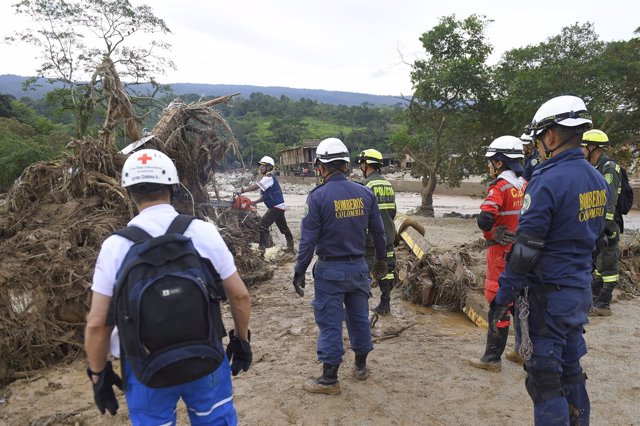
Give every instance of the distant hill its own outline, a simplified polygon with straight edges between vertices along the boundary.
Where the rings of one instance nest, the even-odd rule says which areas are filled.
[[[358,106],[367,103],[378,106],[387,105],[392,106],[403,103],[400,97],[347,92],[312,89],[300,89],[284,87],[255,86],[245,85],[205,84],[182,83],[169,84],[175,95],[195,94],[203,96],[215,96],[239,93],[243,97],[247,98],[253,93],[261,93],[268,96],[277,97],[285,96],[294,100],[304,98],[327,104],[353,106]],[[28,77],[6,74],[0,76],[0,93],[10,94],[19,99],[25,96],[36,99],[44,97],[47,92],[62,85],[51,85],[44,78],[38,81],[39,87],[26,91],[22,90],[22,84]]]

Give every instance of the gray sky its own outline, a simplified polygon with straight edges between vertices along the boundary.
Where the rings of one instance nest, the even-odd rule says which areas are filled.
[[[486,34],[495,51],[490,61],[495,64],[508,49],[539,43],[559,33],[561,28],[576,23],[593,22],[601,40],[629,40],[640,23],[637,0],[582,1],[456,0],[443,1],[419,0],[243,0],[224,1],[202,0],[130,0],[133,5],[149,4],[157,16],[165,20],[173,33],[163,38],[173,48],[166,54],[179,68],[158,79],[163,83],[185,82],[219,84],[237,84],[335,90],[386,95],[411,94],[408,63],[425,56],[418,38],[434,26],[442,16],[454,14],[461,20],[471,14],[483,14],[494,21],[488,27]],[[0,48],[0,74],[32,75],[38,64],[34,58],[38,52],[25,46],[11,46],[1,43]],[[27,28],[31,23],[14,15],[11,5],[18,0],[0,0],[0,35],[8,35],[14,30]]]

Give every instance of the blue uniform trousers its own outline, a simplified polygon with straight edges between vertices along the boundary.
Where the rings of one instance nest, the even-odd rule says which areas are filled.
[[[530,337],[533,344],[533,353],[531,359],[524,364],[527,371],[526,387],[534,403],[534,419],[536,425],[589,425],[590,404],[585,384],[586,376],[583,374],[579,359],[588,352],[583,336],[583,325],[588,323],[588,312],[591,302],[591,292],[589,287],[582,288],[548,285],[542,286],[538,285],[530,289],[530,304],[529,327]]]
[[[236,425],[238,421],[233,402],[230,365],[226,355],[223,363],[212,373],[199,379],[180,385],[163,388],[150,388],[140,383],[136,378],[131,369],[129,364],[125,362],[127,381],[125,394],[129,411],[129,416],[133,425],[151,425],[155,426],[176,425],[176,405],[181,397],[184,401],[187,407],[191,425]]]
[[[359,259],[340,261],[328,261],[318,260],[313,269],[315,284],[315,295],[313,303],[315,319],[319,329],[317,345],[317,353],[319,361],[328,364],[337,365],[341,364],[344,353],[342,334],[342,323],[345,318],[352,350],[358,355],[368,354],[373,348],[368,317],[369,279],[368,267],[363,257]]]

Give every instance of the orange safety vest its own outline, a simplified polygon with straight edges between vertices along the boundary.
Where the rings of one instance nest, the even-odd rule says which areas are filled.
[[[511,245],[503,246],[493,240],[496,227],[501,226],[506,226],[508,230],[515,233],[517,226],[520,213],[523,205],[523,201],[526,185],[519,189],[504,179],[498,178],[492,182],[489,188],[487,196],[481,205],[481,210],[489,213],[495,218],[495,222],[491,231],[483,231],[484,238],[490,243],[487,253],[487,263],[485,285],[485,296],[490,303],[499,289],[498,278],[505,268],[507,255],[511,248]]]

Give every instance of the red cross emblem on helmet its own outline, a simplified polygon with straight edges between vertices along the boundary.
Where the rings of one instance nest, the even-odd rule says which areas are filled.
[[[144,154],[136,159],[139,161],[142,161],[140,162],[144,165],[146,165],[147,161],[151,160],[153,158],[144,153]]]

